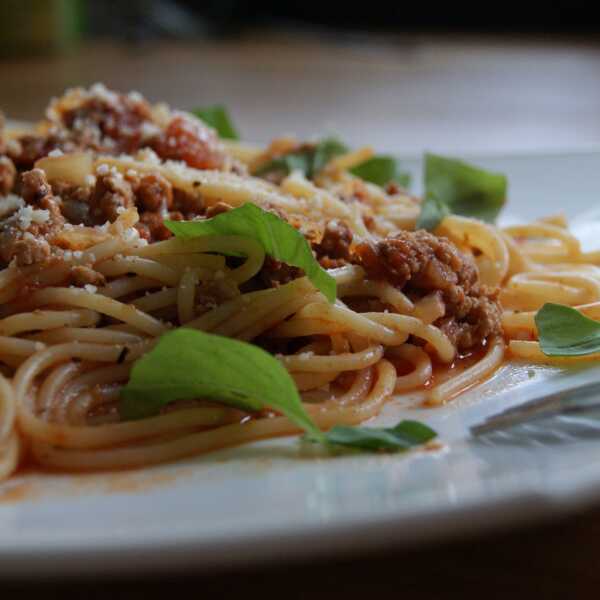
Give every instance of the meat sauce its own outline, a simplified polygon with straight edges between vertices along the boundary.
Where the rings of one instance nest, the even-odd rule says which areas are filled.
[[[480,283],[477,268],[470,257],[462,253],[448,239],[436,236],[424,230],[403,231],[375,243],[365,242],[358,244],[355,250],[355,261],[362,266],[371,278],[385,280],[404,292],[409,298],[417,300],[434,291],[441,292],[446,314],[434,322],[450,339],[460,352],[478,347],[491,336],[501,334],[501,311],[497,300],[498,290],[489,288]]]
[[[473,366],[483,358],[487,351],[487,342],[485,341],[478,346],[465,352],[458,353],[455,359],[450,364],[442,363],[432,355],[432,375],[425,384],[416,386],[413,390],[402,390],[402,394],[411,392],[412,391],[429,390],[453,378]],[[403,376],[409,374],[415,369],[411,362],[397,357],[386,357],[394,366],[398,376]],[[470,387],[480,382],[475,380]],[[466,390],[460,390],[459,393]]]
[[[79,150],[91,150],[101,154],[118,155],[123,153],[132,154],[143,148],[150,148],[161,158],[182,161],[192,167],[204,169],[221,169],[226,161],[226,153],[215,131],[187,113],[162,111],[152,106],[139,93],[121,94],[107,90],[104,86],[96,84],[88,90],[73,89],[51,104],[47,112],[48,118],[45,124],[46,133],[24,135],[16,139],[7,154],[20,171],[30,169],[36,161],[54,151],[71,152]]]
[[[173,112],[159,117],[157,111],[138,94],[118,94],[94,85],[89,91],[77,90],[69,92],[50,107],[46,134],[22,136],[11,146],[0,141],[0,194],[9,188],[20,193],[27,204],[48,214],[44,224],[30,224],[24,235],[8,227],[0,231],[2,252],[0,259],[6,266],[15,257],[19,266],[59,261],[50,251],[55,234],[67,224],[93,226],[115,221],[122,210],[135,206],[141,216],[136,226],[140,236],[149,242],[165,240],[172,235],[164,225],[164,219],[181,220],[212,216],[231,208],[221,202],[207,211],[199,200],[173,188],[170,182],[158,173],[119,173],[108,170],[97,173],[94,182],[81,187],[55,181],[50,187],[43,171],[31,168],[34,161],[55,150],[71,151],[84,149],[107,154],[131,153],[149,147],[162,158],[182,161],[192,167],[218,169],[226,163],[226,155],[215,132],[200,121],[184,113]],[[338,219],[324,224],[322,232],[309,240],[315,255],[323,267],[331,268],[350,263],[362,266],[370,278],[389,282],[415,301],[434,291],[442,293],[446,314],[433,323],[446,333],[463,357],[457,364],[465,364],[469,355],[485,346],[485,340],[501,332],[497,291],[481,284],[475,264],[448,240],[423,231],[403,231],[377,242],[354,242],[351,230]],[[268,258],[255,281],[258,288],[282,285],[303,274],[301,270]],[[105,284],[102,276],[85,265],[69,269],[63,283],[79,286]],[[365,310],[373,310],[373,300],[364,305]]]

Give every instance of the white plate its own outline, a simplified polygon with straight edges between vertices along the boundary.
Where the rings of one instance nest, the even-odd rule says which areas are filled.
[[[28,575],[140,571],[191,565],[201,568],[336,551],[361,550],[381,544],[421,542],[563,511],[600,498],[600,436],[595,440],[593,422],[585,431],[561,422],[561,437],[529,444],[517,439],[484,444],[469,440],[467,428],[499,409],[522,402],[540,393],[567,388],[588,380],[600,380],[600,366],[563,372],[553,368],[506,365],[490,380],[443,409],[406,409],[406,401],[391,401],[375,422],[389,424],[404,416],[422,419],[438,430],[445,447],[438,452],[403,455],[369,455],[328,458],[307,454],[294,438],[273,440],[137,472],[85,476],[24,474],[0,485],[0,575]],[[511,185],[510,216],[526,219],[561,210],[573,217],[597,206],[600,195],[600,153],[559,154],[471,159],[509,174]],[[600,229],[591,227],[589,217],[579,220],[579,229],[593,243]],[[417,171],[417,163],[406,162]]]

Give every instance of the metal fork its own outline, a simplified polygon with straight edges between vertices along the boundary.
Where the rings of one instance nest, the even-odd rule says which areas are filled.
[[[580,415],[600,408],[600,380],[562,391],[543,395],[519,405],[502,411],[485,419],[480,423],[470,428],[471,435],[478,436],[555,414],[568,415]]]

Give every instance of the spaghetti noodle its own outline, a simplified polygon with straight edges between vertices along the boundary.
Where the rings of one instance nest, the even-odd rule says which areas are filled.
[[[259,178],[261,164],[301,146],[293,140],[277,140],[265,151],[220,141],[215,132],[191,115],[148,104],[139,94],[119,95],[97,85],[88,90],[73,90],[51,104],[45,120],[31,133],[14,136],[6,132],[0,145],[0,260],[4,265],[0,277],[0,480],[9,476],[27,455],[40,465],[72,471],[144,466],[258,439],[299,432],[290,419],[271,413],[250,415],[227,406],[201,400],[174,404],[157,416],[135,421],[121,421],[116,402],[136,360],[152,349],[160,335],[179,325],[254,343],[272,352],[290,373],[314,422],[324,430],[336,424],[357,424],[377,414],[393,393],[422,388],[429,404],[441,404],[488,376],[502,363],[505,353],[529,361],[549,361],[537,345],[534,312],[547,300],[574,306],[590,317],[600,319],[599,256],[583,252],[560,218],[502,230],[469,217],[447,216],[433,233],[414,232],[421,203],[396,185],[381,187],[354,176],[347,170],[373,156],[369,147],[334,158],[310,179],[300,171]],[[163,221],[207,218],[251,202],[289,222],[309,240],[315,256],[337,283],[337,300],[331,304],[300,270],[275,260],[254,240],[230,234],[190,239],[172,238]],[[472,353],[482,357],[458,375],[432,387],[433,365],[448,365]]]

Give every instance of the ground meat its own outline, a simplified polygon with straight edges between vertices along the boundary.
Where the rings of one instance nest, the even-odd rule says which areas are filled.
[[[125,182],[131,187],[134,201],[140,214],[140,219],[136,226],[141,237],[149,242],[169,239],[172,235],[163,223],[164,218],[177,221],[195,219],[202,211],[202,203],[197,199],[177,189],[173,189],[171,183],[159,173],[157,172],[140,175],[136,173],[126,173]]]
[[[49,258],[51,254],[51,247],[45,238],[36,238],[32,233],[23,231],[19,228],[15,226],[14,222],[4,222],[0,228],[0,266],[3,268],[7,266],[14,260],[19,267],[29,266],[33,264],[46,262]]]
[[[176,188],[173,191],[173,206],[174,210],[179,212],[185,216],[186,220],[190,220],[204,212],[204,204],[201,198],[190,194],[180,189]]]
[[[146,145],[144,127],[150,127],[154,136],[161,130],[152,123],[152,116],[150,107],[146,100],[100,90],[96,90],[92,87],[89,94],[78,91],[67,92],[65,97],[57,101],[51,106],[49,127],[47,135],[23,135],[18,139],[11,157],[20,170],[31,169],[36,161],[55,150],[60,150],[66,153],[81,150],[90,149],[102,153],[116,154],[133,152]]]
[[[225,154],[216,134],[213,130],[207,127],[200,121],[182,114],[177,114],[171,121],[165,130],[151,141],[150,145],[161,158],[182,161],[193,167],[201,169],[219,169],[224,165]]]
[[[42,237],[50,238],[56,233],[62,229],[65,223],[65,219],[62,214],[60,198],[53,195],[51,187],[46,178],[45,172],[40,169],[33,169],[33,170],[23,173],[21,179],[21,194],[26,204],[30,205],[36,209],[49,211],[48,219],[40,223],[31,223],[27,230],[31,234],[36,237]]]
[[[14,163],[21,169],[32,169],[35,161],[48,154],[51,150],[46,148],[46,139],[40,136],[24,135],[18,139],[10,156]]]
[[[37,239],[29,236],[15,241],[10,250],[11,256],[7,257],[9,260],[15,258],[18,266],[27,266],[39,263],[44,262],[49,258],[51,253],[49,243],[44,239]]]
[[[496,292],[480,284],[477,268],[470,257],[461,253],[448,239],[421,230],[414,232],[402,231],[394,236],[373,244],[364,241],[356,247],[353,261],[363,266],[370,278],[387,280],[413,298],[419,298],[433,291],[441,291],[447,313],[434,324],[442,327],[460,350],[465,350],[478,344],[490,335],[501,332],[500,310],[495,298]]]
[[[58,181],[53,183],[52,187],[54,194],[62,199],[62,213],[69,223],[75,224],[92,225],[92,221],[90,215],[90,196],[93,189],[89,186],[79,186],[64,182]]]
[[[16,170],[15,166],[10,158],[6,156],[0,156],[0,196],[6,195],[12,191],[15,184],[16,174]]]
[[[141,239],[145,240],[146,242],[151,243],[152,241],[152,233],[150,227],[146,224],[139,222],[135,224],[135,228],[138,232]]]
[[[19,170],[30,170],[36,161],[57,149],[66,153],[81,150],[91,150],[103,154],[119,155],[123,153],[132,154],[143,148],[151,148],[162,158],[182,161],[193,167],[205,169],[219,169],[225,165],[226,155],[216,132],[197,119],[184,113],[174,113],[165,127],[156,117],[150,104],[138,94],[121,94],[108,90],[103,86],[96,84],[88,90],[75,89],[68,92],[61,98],[53,102],[48,110],[48,133],[44,135],[24,135],[18,139],[10,156]]]
[[[176,221],[181,221],[186,220],[184,216],[181,212],[177,211],[171,211],[168,216],[169,220]]]
[[[54,194],[61,197],[63,201],[70,200],[84,203],[88,203],[92,189],[92,185],[82,186],[67,182],[58,180],[52,181],[52,189]]]
[[[328,222],[326,226],[320,243],[313,245],[313,249],[322,266],[329,268],[337,267],[341,266],[350,259],[351,254],[350,249],[353,239],[352,231],[341,221],[336,219]]]
[[[48,196],[52,195],[52,189],[46,178],[45,172],[41,169],[34,169],[27,172],[23,173],[21,180],[21,195],[27,205],[38,206],[42,200]]]
[[[464,315],[461,317],[457,314],[437,320],[436,324],[450,339],[459,350],[466,350],[478,345],[491,335],[501,332],[501,314],[495,299],[485,296],[474,297],[470,296],[463,306]],[[470,307],[465,311],[466,305]]]
[[[130,153],[134,152],[144,145],[146,127],[157,127],[152,124],[152,115],[150,105],[141,97],[114,93],[104,89],[92,87],[91,91],[92,95],[82,100],[80,104],[66,110],[58,112],[58,119],[63,126],[69,130],[71,139],[80,147],[93,149],[100,152],[121,153]]]
[[[71,284],[80,287],[84,287],[85,285],[104,286],[106,282],[104,275],[87,266],[73,266],[70,271],[70,280]]]
[[[94,186],[78,186],[60,181],[53,183],[52,189],[48,183],[42,170],[36,169],[24,174],[22,187],[26,202],[38,206],[41,199],[54,191],[55,197],[60,197],[60,211],[69,223],[93,226],[115,221],[122,210],[136,205],[140,214],[140,221],[136,226],[142,238],[151,241],[163,240],[171,237],[171,233],[163,224],[163,219],[188,220],[195,218],[203,212],[201,202],[179,191],[175,194],[170,182],[159,173],[135,174],[128,174],[124,177],[119,173],[112,171],[97,175]],[[176,204],[185,204],[186,213],[171,209]]]
[[[171,232],[164,224],[163,216],[159,213],[145,212],[140,215],[140,221],[135,225],[141,237],[151,242],[156,241],[162,241],[168,239],[172,236]]]
[[[15,228],[4,226],[0,226],[0,267],[5,268],[10,263],[14,256],[14,244],[19,240],[20,236]]]
[[[48,212],[47,218],[40,222],[31,222],[26,230],[22,229],[19,220],[12,216],[5,220],[0,228],[0,260],[5,266],[15,259],[18,266],[27,266],[47,261],[51,254],[51,250],[48,240],[64,226],[64,219],[60,211],[57,198],[53,197],[51,189],[42,170],[37,169],[24,173],[22,177],[21,189],[24,200],[36,210],[44,210]]]
[[[228,204],[224,202],[217,202],[217,203],[207,208],[205,215],[207,218],[211,218],[223,213],[227,212],[233,208],[233,207]]]
[[[46,136],[34,135],[24,135],[15,140],[9,151],[9,155],[18,169],[20,171],[32,169],[36,161],[46,156],[51,152],[55,150],[59,150],[65,153],[76,151],[80,148],[74,141],[70,139],[67,132],[53,131]]]
[[[173,202],[173,193],[171,184],[161,175],[157,173],[155,174],[151,173],[141,177],[137,191],[136,189],[137,199],[136,203],[141,210],[152,212],[162,212],[171,209]]]
[[[384,187],[385,190],[388,195],[396,195],[401,194],[408,195],[408,191],[406,187],[397,183],[397,182],[392,181],[387,183]]]
[[[423,230],[414,232],[402,231],[394,236],[373,244],[366,242],[359,244],[355,250],[358,261],[372,278],[385,279],[391,282],[400,289],[410,282],[411,287],[432,291],[439,289],[446,291],[458,284],[466,288],[467,293],[478,280],[477,270],[473,262],[464,255],[446,238],[438,237]]]
[[[334,269],[342,267],[349,262],[344,259],[333,259],[327,256],[322,256],[324,257],[319,258],[319,263],[322,268],[327,269]]]
[[[391,195],[395,195],[400,193],[403,189],[403,188],[399,186],[396,182],[392,181],[388,182],[385,186],[385,190],[387,194]]]
[[[263,284],[268,287],[276,287],[290,282],[293,280],[303,276],[304,272],[300,269],[296,267],[290,266],[275,259],[267,255],[262,268],[258,275]]]
[[[90,216],[92,221],[96,224],[102,224],[107,221],[114,222],[118,217],[121,210],[135,206],[134,194],[130,184],[119,174],[111,173],[102,175],[98,175],[89,201],[90,207]]]
[[[48,194],[39,201],[39,208],[42,210],[47,210],[49,213],[49,219],[45,222],[41,224],[32,224],[28,230],[34,235],[51,237],[63,228],[66,221],[62,213],[61,208],[60,199],[50,194]]]

